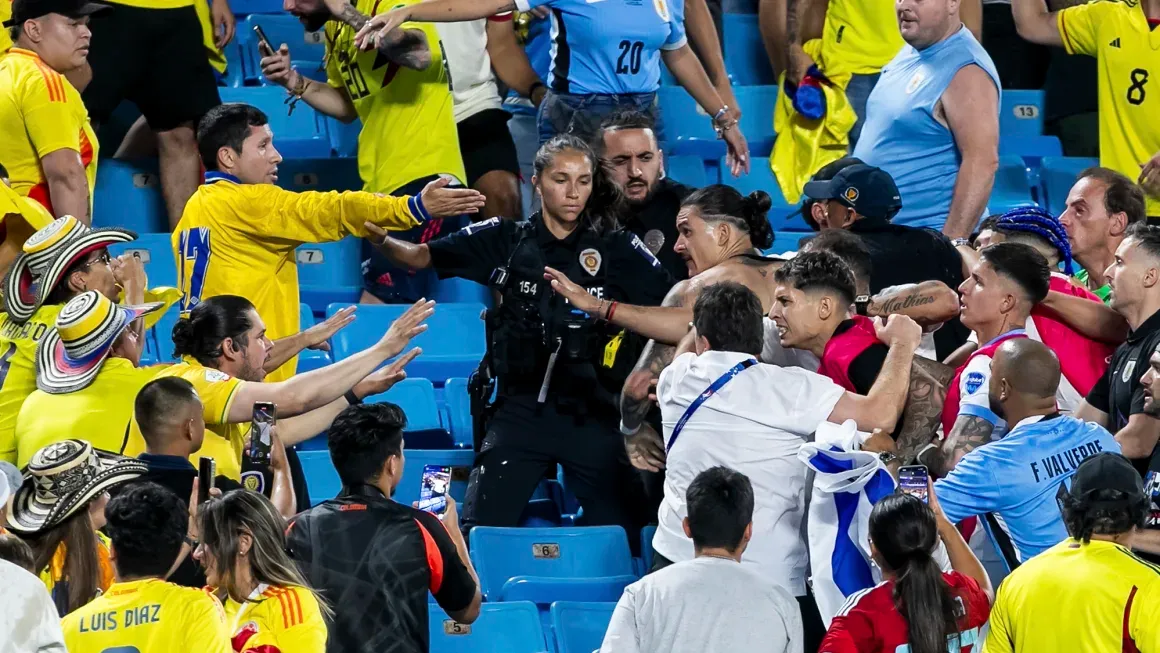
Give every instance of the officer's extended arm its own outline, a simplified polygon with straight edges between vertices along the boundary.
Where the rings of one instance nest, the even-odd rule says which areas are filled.
[[[425,269],[431,267],[431,256],[427,244],[416,244],[392,238],[382,229],[368,223],[365,227],[374,235],[369,240],[379,251],[393,263],[400,266],[405,266],[412,269]]]
[[[684,301],[692,286],[689,280],[681,281],[672,287],[661,306],[639,306],[598,299],[570,280],[562,272],[546,266],[544,277],[549,280],[554,291],[563,296],[574,306],[592,315],[656,341],[664,345],[675,346],[687,334],[692,317],[692,302]]]

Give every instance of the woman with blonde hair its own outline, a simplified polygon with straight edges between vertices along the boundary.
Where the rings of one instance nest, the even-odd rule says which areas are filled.
[[[285,521],[264,495],[244,490],[235,490],[201,504],[197,509],[198,543],[194,556],[204,567],[209,585],[215,588],[225,608],[234,650],[238,652],[275,651],[282,653],[322,653],[326,649],[327,629],[323,614],[330,615],[329,608],[308,585],[285,551]]]

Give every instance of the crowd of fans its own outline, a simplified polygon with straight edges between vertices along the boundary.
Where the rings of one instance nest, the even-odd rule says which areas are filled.
[[[806,653],[1160,651],[1160,103],[1149,75],[1160,72],[1160,0],[828,0],[759,0],[756,14],[779,85],[774,151],[751,152],[722,53],[719,0],[399,0],[285,0],[283,8],[326,43],[326,60],[314,71],[259,32],[256,76],[322,116],[361,124],[357,155],[362,192],[294,192],[278,186],[280,155],[269,114],[250,104],[222,104],[217,84],[237,22],[227,0],[0,0],[0,295],[0,652],[332,653],[429,650],[429,597],[458,624],[476,621],[484,598],[469,548],[474,526],[520,526],[536,487],[558,468],[580,507],[576,524],[622,526],[635,555],[651,548],[650,573],[622,591],[600,651],[763,651]],[[489,287],[485,356],[470,383],[476,452],[465,498],[432,512],[391,500],[404,477],[406,413],[379,396],[404,378],[438,305],[428,298],[450,277]],[[1002,91],[1047,81],[1049,127],[1070,154],[1100,155],[1072,184],[1062,215],[1028,205],[987,216],[999,161]],[[297,247],[360,237],[363,304],[409,304],[364,350],[298,374],[299,353],[323,348],[359,314],[352,306],[305,330],[300,322]],[[156,152],[179,288],[151,288],[140,256],[109,253],[139,236],[103,218],[117,209],[92,202],[103,146],[121,159]],[[692,188],[670,178],[664,149],[681,138],[657,104],[664,69],[685,90],[720,141],[722,180],[749,174],[755,157],[768,155],[778,188],[744,194],[726,183]],[[323,436],[342,491],[312,507],[296,445]],[[770,226],[771,194],[803,199],[795,214],[812,230],[787,247]],[[147,335],[170,310],[175,364],[142,365]],[[108,128],[123,100],[141,114],[122,139]],[[261,429],[256,416],[272,404],[277,424]],[[464,334],[432,330],[425,337],[454,341]]]

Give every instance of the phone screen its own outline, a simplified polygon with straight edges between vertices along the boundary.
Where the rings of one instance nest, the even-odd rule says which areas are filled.
[[[916,465],[912,466],[904,466],[899,469],[899,485],[902,492],[916,497],[928,504],[928,496],[929,490],[928,486],[929,474],[927,467],[922,465]]]
[[[443,512],[447,505],[446,496],[451,480],[451,466],[427,465],[423,469],[421,490],[419,504],[419,509],[438,514]]]
[[[269,466],[271,460],[272,438],[271,429],[276,422],[276,404],[265,402],[255,402],[253,409],[250,448],[248,454],[252,461]]]

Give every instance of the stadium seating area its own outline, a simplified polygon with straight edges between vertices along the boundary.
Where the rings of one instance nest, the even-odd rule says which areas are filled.
[[[487,601],[474,625],[457,624],[433,604],[430,614],[431,650],[437,653],[480,651],[576,653],[598,649],[617,597],[651,564],[651,529],[643,533],[643,558],[632,559],[625,532],[617,527],[569,527],[583,517],[562,481],[544,481],[525,512],[523,524],[540,526],[515,529],[476,528],[471,537],[471,551]],[[402,406],[408,417],[405,473],[395,499],[401,502],[417,501],[423,465],[449,465],[454,470],[450,495],[462,501],[473,456],[467,381],[484,352],[484,328],[479,314],[492,301],[486,287],[453,279],[440,284],[435,295],[441,306],[431,321],[431,334],[457,333],[459,337],[421,335],[413,343],[425,351],[408,369],[409,379],[366,401],[392,401]],[[666,135],[667,171],[673,179],[696,187],[724,181],[745,192],[765,189],[775,200],[769,217],[777,237],[771,252],[794,251],[809,229],[780,191],[768,166],[775,137],[771,118],[778,90],[760,41],[753,0],[725,0],[724,52],[743,116],[741,125],[754,155],[750,175],[732,180],[722,161],[725,150],[703,112],[667,73],[659,97]],[[291,190],[343,191],[361,187],[355,158],[358,127],[326,119],[303,103],[287,116],[284,90],[263,84],[252,26],[260,24],[273,43],[288,43],[302,73],[323,79],[321,34],[306,34],[297,19],[283,13],[280,0],[230,0],[239,20],[236,41],[228,48],[229,71],[221,78],[223,101],[252,103],[266,112],[283,156],[278,185]],[[993,212],[1035,203],[1059,214],[1076,173],[1095,161],[1061,157],[1058,139],[1042,135],[1042,92],[1009,90],[1003,94],[1001,117],[1001,162],[989,208]],[[97,226],[124,226],[142,234],[136,242],[114,248],[114,253],[137,252],[144,261],[152,286],[178,283],[155,163],[104,160],[100,165],[95,194]],[[361,287],[359,240],[349,237],[339,242],[305,246],[298,250],[303,329],[357,300]],[[335,336],[329,352],[308,351],[299,358],[298,371],[307,371],[344,358],[376,341],[402,306],[360,306],[358,320]],[[340,487],[322,436],[298,446],[313,504],[335,495]],[[172,360],[172,314],[148,333],[145,362]]]

